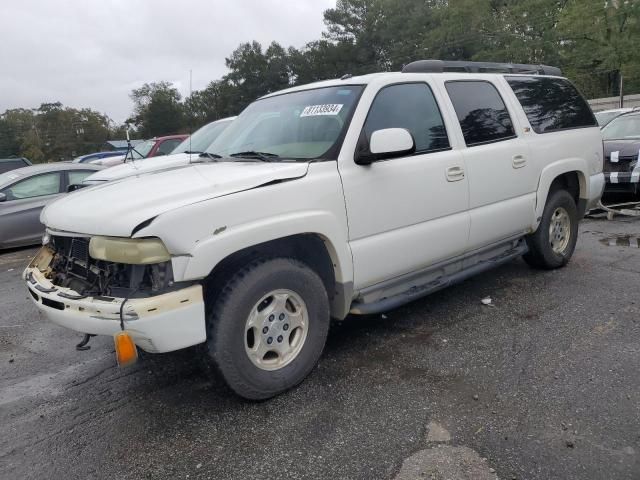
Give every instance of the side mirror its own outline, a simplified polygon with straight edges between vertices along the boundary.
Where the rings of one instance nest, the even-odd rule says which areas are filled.
[[[379,160],[401,157],[415,153],[415,142],[413,136],[407,129],[401,128],[389,128],[374,131],[371,135],[368,148],[358,148],[358,153],[356,156],[355,162],[360,165],[367,165]],[[365,142],[366,137],[363,135]]]
[[[70,193],[80,189],[86,187],[86,185],[80,184],[69,184],[67,188],[67,193]]]
[[[5,202],[7,199],[7,197],[5,193],[0,193],[0,203],[3,202]]]

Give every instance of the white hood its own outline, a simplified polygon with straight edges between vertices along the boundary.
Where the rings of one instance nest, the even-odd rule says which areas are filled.
[[[87,177],[82,183],[91,185],[102,182],[116,180],[145,173],[183,166],[189,164],[192,159],[199,160],[198,155],[191,155],[182,153],[178,154],[158,157],[154,157],[131,161],[102,170]]]
[[[221,162],[189,165],[183,167],[136,176],[75,191],[48,205],[41,214],[41,220],[49,229],[54,230],[92,235],[118,236],[129,237],[136,226],[165,212],[195,203],[258,187],[274,181],[300,178],[307,174],[308,163]]]
[[[108,167],[117,165],[123,163],[126,156],[124,153],[123,155],[107,157],[100,159],[90,161],[89,163]]]

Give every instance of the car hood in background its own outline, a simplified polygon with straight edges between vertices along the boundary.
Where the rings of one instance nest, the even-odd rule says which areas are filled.
[[[165,156],[148,158],[137,160],[129,160],[126,162],[101,171],[86,178],[83,182],[85,184],[92,184],[100,182],[111,181],[155,171],[159,171],[174,168],[178,166],[188,165],[192,160],[199,160],[199,157],[196,153],[191,155],[182,153],[178,154]]]
[[[308,169],[308,163],[283,163],[243,162],[238,161],[187,165],[183,167],[131,177],[78,190],[54,202],[44,209],[40,220],[51,230],[84,234],[128,237],[139,224],[165,212],[195,203],[254,188],[276,181],[293,179],[305,176]]]
[[[113,156],[89,161],[88,163],[108,167],[114,166],[123,163],[126,156],[125,154],[118,156]]]
[[[604,150],[605,158],[610,158],[611,152],[618,151],[619,153],[619,157],[629,157],[638,156],[640,148],[640,138],[636,139],[606,140],[604,142]]]

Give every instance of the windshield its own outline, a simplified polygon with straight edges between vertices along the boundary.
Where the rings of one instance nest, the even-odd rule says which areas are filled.
[[[242,113],[213,143],[205,152],[224,157],[245,152],[259,152],[285,158],[305,160],[319,158],[336,159],[339,146],[351,115],[356,105],[363,87],[346,85],[293,92],[258,100],[247,107]]]
[[[191,137],[186,139],[182,142],[170,153],[171,155],[175,154],[188,152],[195,153],[201,153],[205,151],[231,123],[231,120],[225,120],[211,123],[204,126],[192,134]]]
[[[146,158],[149,153],[155,144],[155,140],[147,140],[133,147],[133,150],[128,156],[130,159],[132,155],[134,159],[139,159]]]
[[[594,114],[599,125],[603,126],[607,124],[613,119],[621,114],[623,112],[617,112],[613,111],[615,112],[598,112]]]
[[[13,180],[15,180],[21,177],[22,175],[17,173],[13,171],[8,171],[8,172],[0,174],[0,186]]]
[[[602,131],[604,140],[611,140],[636,139],[640,138],[640,115],[623,115],[612,120]]]

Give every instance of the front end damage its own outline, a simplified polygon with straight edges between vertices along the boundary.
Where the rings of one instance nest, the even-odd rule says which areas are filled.
[[[123,329],[130,334],[137,346],[148,352],[158,353],[176,350],[204,342],[206,337],[202,286],[198,283],[174,282],[171,261],[143,265],[120,263],[92,258],[89,253],[89,237],[52,236],[48,244],[42,248],[23,273],[30,294],[37,307],[53,322],[81,333],[93,335],[114,335]]]

